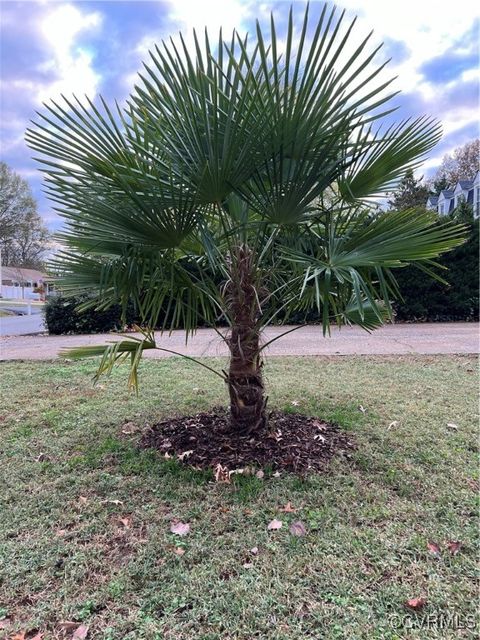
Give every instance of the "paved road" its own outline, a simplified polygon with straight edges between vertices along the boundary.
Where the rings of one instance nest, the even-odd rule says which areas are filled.
[[[14,312],[20,315],[28,315],[28,305],[24,304],[10,303],[2,303],[0,306],[0,310],[10,311]],[[31,304],[31,314],[42,314],[43,310],[43,305],[39,305]]]
[[[40,312],[35,311],[35,313],[32,308],[32,315],[0,317],[0,336],[23,336],[30,334],[41,333],[45,331],[43,316]]]
[[[389,325],[369,334],[356,327],[345,327],[340,330],[333,328],[331,338],[324,338],[320,327],[316,326],[303,327],[274,342],[266,351],[267,355],[320,355],[377,354],[381,355],[398,354],[479,354],[479,323],[426,323]],[[82,345],[103,344],[109,341],[121,339],[119,335],[106,334],[82,336],[15,336],[0,339],[0,360],[47,360],[56,358],[60,349]],[[195,336],[185,345],[185,332],[177,331],[171,335],[157,336],[157,345],[186,355],[197,356],[222,356],[227,354],[226,346],[217,333],[209,329],[200,329]],[[288,327],[268,327],[264,335],[265,341],[273,339]],[[153,350],[145,352],[146,357],[158,358],[172,355],[163,351]]]

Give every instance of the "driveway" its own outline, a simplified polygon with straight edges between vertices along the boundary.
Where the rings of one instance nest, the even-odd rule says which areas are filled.
[[[370,334],[356,327],[333,328],[331,337],[324,338],[320,326],[303,327],[272,343],[266,350],[268,356],[289,355],[353,355],[376,354],[380,355],[401,354],[479,354],[479,323],[426,323],[388,325]],[[75,346],[101,344],[123,338],[115,333],[102,335],[54,336],[42,335],[0,338],[0,359],[5,360],[49,360],[58,357],[59,350]],[[157,343],[160,347],[195,357],[228,355],[226,345],[216,332],[210,329],[200,329],[186,346],[184,331],[176,331],[170,336],[157,334]],[[268,341],[292,327],[268,327],[264,333],[264,341]],[[173,355],[164,351],[152,350],[144,352],[146,357],[158,358]]]

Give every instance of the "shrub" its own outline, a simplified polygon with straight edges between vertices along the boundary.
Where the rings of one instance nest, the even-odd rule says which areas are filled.
[[[92,309],[80,312],[76,309],[80,304],[86,301],[87,297],[64,297],[59,295],[50,298],[46,301],[44,312],[46,325],[49,333],[57,335],[66,334],[99,333],[122,330],[124,326],[122,322],[120,305],[114,305],[103,311]],[[131,325],[135,320],[133,306],[127,309],[126,324]]]
[[[479,291],[478,284],[479,262],[479,219],[471,224],[471,231],[467,243],[444,255],[437,261],[449,270],[439,273],[449,284],[447,286],[431,279],[427,274],[412,266],[396,271],[396,276],[404,301],[400,301],[395,305],[397,319],[405,321],[473,321],[479,319]]]

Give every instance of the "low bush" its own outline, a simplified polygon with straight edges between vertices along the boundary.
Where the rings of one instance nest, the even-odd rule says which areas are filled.
[[[86,301],[86,297],[66,297],[59,295],[50,298],[46,301],[44,312],[46,325],[49,333],[57,335],[66,334],[99,333],[122,330],[124,326],[121,316],[121,305],[114,305],[106,310],[100,311],[93,309],[80,312],[77,307]],[[130,326],[135,320],[133,307],[128,307],[126,317],[126,324]]]

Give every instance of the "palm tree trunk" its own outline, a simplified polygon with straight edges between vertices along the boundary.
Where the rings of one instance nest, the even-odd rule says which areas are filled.
[[[266,425],[266,401],[262,373],[263,363],[260,354],[260,333],[257,322],[261,314],[261,294],[259,290],[258,275],[255,270],[252,252],[248,247],[242,246],[237,248],[232,257],[229,280],[225,288],[226,300],[232,322],[232,327],[228,342],[231,356],[227,382],[229,387],[231,428],[244,433],[260,432]]]

